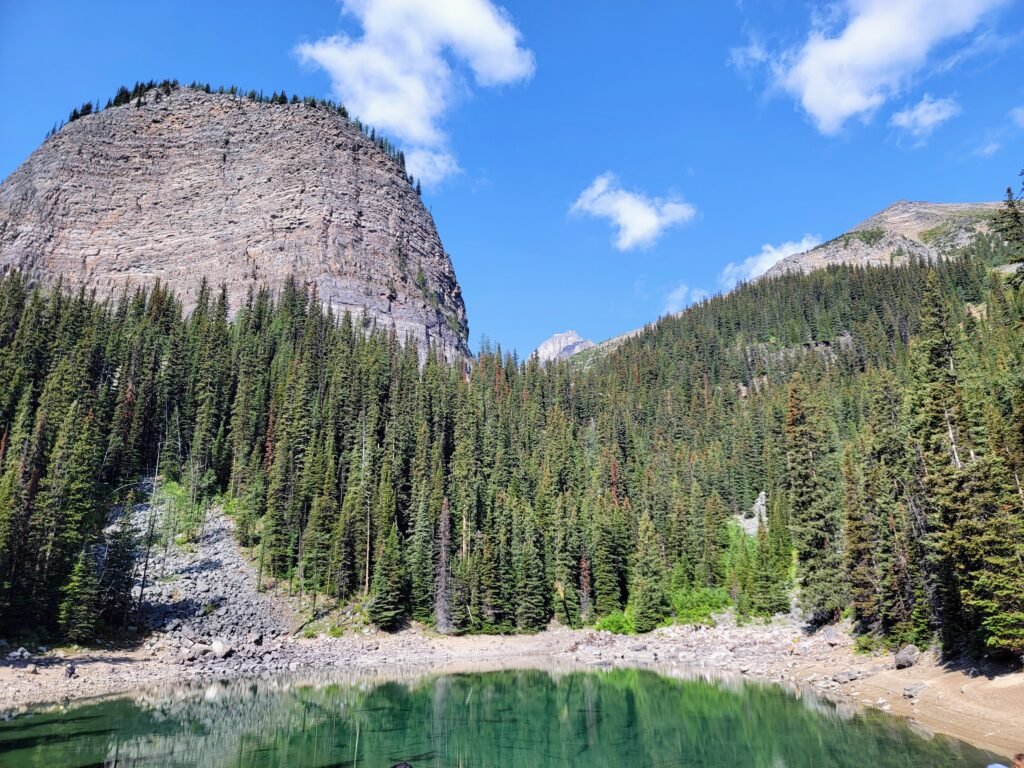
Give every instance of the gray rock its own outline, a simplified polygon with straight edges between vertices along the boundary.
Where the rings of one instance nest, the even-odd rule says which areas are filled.
[[[234,650],[231,646],[219,639],[216,639],[212,645],[212,651],[214,656],[218,659],[223,659],[233,654]]]
[[[923,681],[904,687],[903,694],[904,698],[911,699],[916,699],[927,689],[927,685]]]
[[[14,268],[32,279],[52,283],[62,276],[65,289],[95,288],[102,299],[152,281],[155,275],[177,292],[187,310],[194,306],[202,275],[214,286],[226,284],[234,311],[242,305],[251,286],[265,285],[277,294],[291,275],[300,286],[316,284],[319,298],[339,316],[346,310],[381,328],[393,328],[399,341],[410,335],[421,348],[433,344],[450,361],[468,355],[466,314],[461,291],[430,214],[400,166],[347,119],[333,111],[299,104],[275,105],[183,87],[159,98],[151,91],[141,104],[109,108],[69,123],[52,136],[0,185],[0,274]]]
[[[844,639],[841,632],[835,626],[828,626],[822,630],[821,634],[826,643],[831,647],[835,647],[844,643]]]
[[[943,255],[954,252],[972,242],[977,233],[987,231],[1000,207],[999,203],[936,204],[932,203],[899,201],[856,226],[849,232],[803,253],[791,255],[778,262],[765,273],[765,279],[789,272],[808,272],[835,264],[875,265],[902,264],[912,259],[934,260]],[[936,231],[944,233],[937,238],[933,238]]]
[[[207,654],[214,652],[211,646],[200,643],[197,643],[188,650],[188,656],[190,660],[198,659]]]
[[[920,650],[914,645],[908,645],[901,648],[895,655],[894,660],[897,669],[902,669],[914,666],[917,662],[920,656]]]
[[[837,683],[844,684],[858,680],[861,676],[860,672],[856,670],[846,670],[837,673],[832,676],[832,679]]]

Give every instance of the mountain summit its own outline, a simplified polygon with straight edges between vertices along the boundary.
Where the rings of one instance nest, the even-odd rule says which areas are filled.
[[[766,272],[764,277],[773,277],[792,271],[808,272],[835,264],[883,265],[904,263],[909,256],[931,260],[969,245],[977,235],[988,231],[992,220],[1002,204],[997,202],[950,204],[898,201],[845,233],[808,251],[783,258]]]
[[[555,334],[540,344],[536,350],[536,354],[541,362],[547,362],[566,359],[580,352],[595,347],[594,342],[584,339],[574,329],[565,332]]]
[[[338,313],[350,311],[367,325],[394,328],[400,338],[410,337],[422,348],[435,345],[449,360],[468,354],[466,313],[460,289],[431,217],[406,175],[400,155],[384,148],[336,110],[311,103],[270,103],[231,93],[210,93],[201,88],[167,86],[147,91],[143,97],[76,119],[51,136],[0,187],[0,273],[17,269],[35,280],[93,289],[104,297],[160,280],[172,287],[189,309],[205,276],[213,288],[225,284],[235,310],[251,288],[266,286],[277,292],[289,277],[316,288],[320,299]]]

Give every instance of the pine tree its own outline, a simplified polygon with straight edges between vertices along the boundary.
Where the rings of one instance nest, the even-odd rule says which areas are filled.
[[[548,617],[543,563],[540,556],[540,549],[538,545],[538,534],[532,509],[519,504],[519,526],[517,540],[514,547],[515,573],[515,612],[517,628],[526,631],[540,630],[547,623]]]
[[[383,542],[375,564],[373,579],[372,596],[367,608],[368,616],[373,623],[385,631],[392,631],[400,626],[405,614],[404,594],[405,596],[403,566],[397,524],[393,522]]]
[[[94,563],[84,548],[80,553],[68,579],[61,590],[62,596],[59,612],[59,624],[62,635],[72,642],[79,643],[87,643],[93,639],[96,626],[96,606],[98,587]]]
[[[801,604],[816,622],[836,621],[845,603],[840,544],[840,526],[838,508],[829,493],[827,474],[827,445],[817,409],[807,403],[808,391],[801,376],[797,374],[789,384],[786,421],[786,435],[788,474],[788,488],[792,513],[791,522],[798,559]]]
[[[658,626],[664,618],[667,610],[667,601],[664,589],[664,567],[660,543],[652,519],[646,512],[640,517],[636,550],[633,555],[629,589],[630,605],[635,631],[642,633],[650,631]]]
[[[784,579],[778,568],[766,525],[763,521],[758,530],[748,598],[748,608],[750,613],[757,616],[768,617],[789,610],[789,602],[786,592]]]

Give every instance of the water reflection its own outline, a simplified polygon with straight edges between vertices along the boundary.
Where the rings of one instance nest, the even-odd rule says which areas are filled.
[[[0,724],[0,766],[287,766],[389,766],[404,760],[416,768],[587,766],[593,768],[636,766],[678,766],[794,768],[798,766],[985,766],[991,755],[945,738],[923,739],[894,717],[843,709],[811,696],[798,697],[780,688],[701,679],[684,680],[643,670],[519,670],[431,675],[395,670],[378,676],[314,681],[295,678],[260,679],[165,689],[55,712],[35,714]]]

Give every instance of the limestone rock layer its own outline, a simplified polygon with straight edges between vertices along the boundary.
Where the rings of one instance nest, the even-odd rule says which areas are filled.
[[[203,276],[215,287],[226,284],[234,309],[243,303],[250,287],[266,285],[276,292],[291,275],[301,283],[316,285],[321,300],[339,314],[348,309],[368,326],[393,327],[401,339],[411,337],[422,349],[434,344],[450,360],[467,354],[467,322],[461,291],[430,214],[396,162],[345,118],[326,108],[260,103],[238,96],[181,88],[166,95],[150,92],[143,104],[114,107],[69,123],[37,149],[0,187],[0,271],[19,270],[36,280],[94,288],[100,296],[117,295],[126,287],[146,286],[158,279],[174,288],[188,309],[194,301]]]

